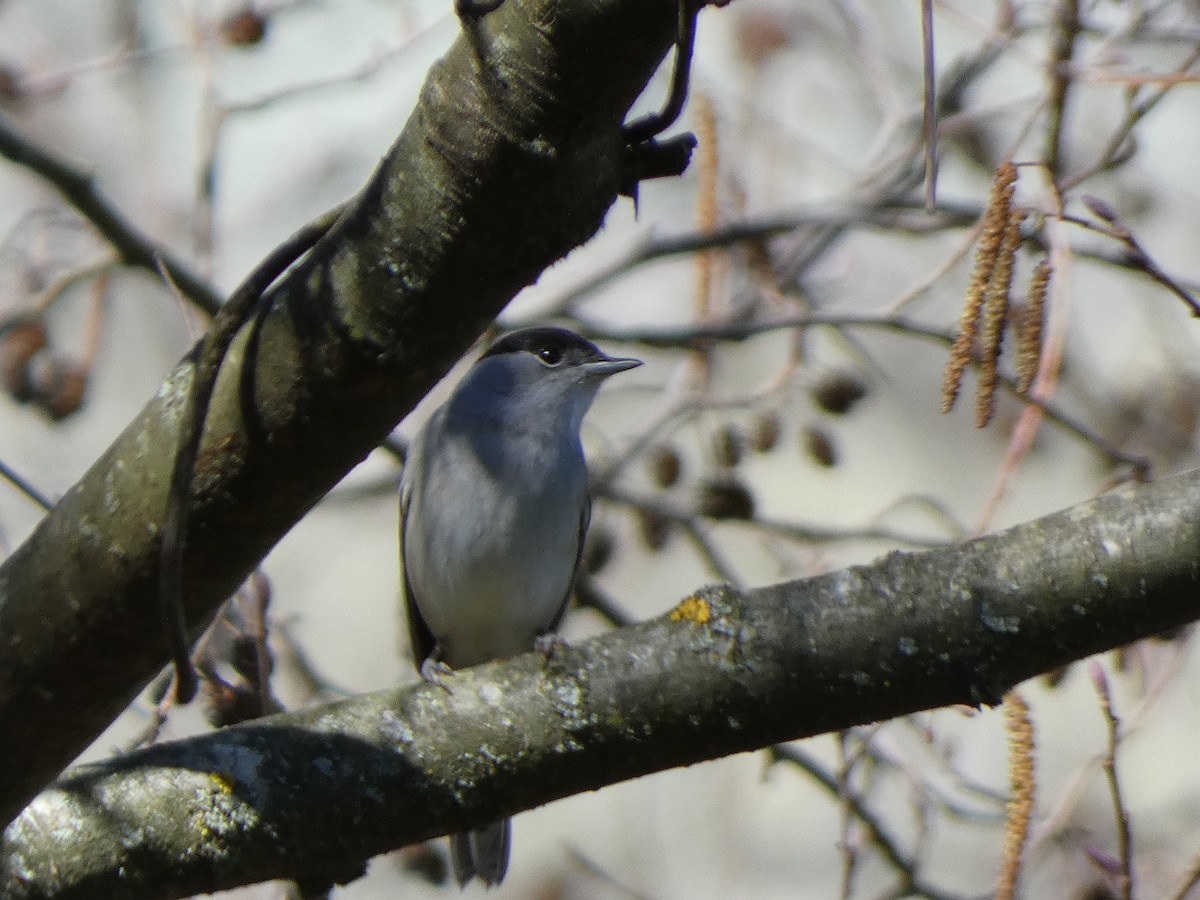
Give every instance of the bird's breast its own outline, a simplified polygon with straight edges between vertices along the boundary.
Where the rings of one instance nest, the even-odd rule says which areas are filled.
[[[406,539],[407,572],[421,613],[451,666],[461,667],[525,651],[539,632],[547,630],[557,617],[573,576],[578,551],[580,512],[586,500],[586,471],[581,454],[571,447],[547,446],[546,442],[521,439],[499,441],[469,442],[445,441],[437,457],[426,459],[426,474],[410,508]]]

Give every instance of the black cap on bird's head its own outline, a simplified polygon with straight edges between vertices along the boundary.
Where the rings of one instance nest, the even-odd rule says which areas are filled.
[[[529,353],[547,368],[576,367],[592,375],[606,376],[640,366],[642,361],[631,358],[609,357],[594,344],[581,336],[565,328],[550,326],[536,326],[512,332],[497,339],[482,355],[481,359],[508,354]]]

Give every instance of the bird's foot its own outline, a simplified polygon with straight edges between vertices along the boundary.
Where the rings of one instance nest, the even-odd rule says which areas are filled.
[[[545,663],[549,663],[555,656],[569,649],[569,644],[555,633],[544,633],[537,636],[534,641],[533,647],[534,651],[542,655]]]
[[[431,657],[423,661],[419,670],[421,678],[428,683],[440,688],[448,693],[452,693],[450,681],[455,675],[454,670],[445,662]]]

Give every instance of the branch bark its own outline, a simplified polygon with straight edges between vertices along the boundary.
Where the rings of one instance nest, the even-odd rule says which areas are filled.
[[[351,877],[369,855],[647,773],[942,705],[997,703],[1014,683],[1087,655],[1186,624],[1200,616],[1200,471],[1114,494],[964,545],[920,553],[891,553],[873,564],[755,590],[705,587],[659,619],[608,633],[544,659],[534,653],[455,674],[449,692],[425,683],[288,714],[147,750],[75,771],[39,796],[6,831],[0,849],[0,894],[9,899],[183,896],[276,877],[340,871]]]
[[[511,0],[473,26],[431,70],[418,106],[370,181],[326,237],[270,293],[234,343],[217,385],[193,482],[185,601],[189,622],[201,626],[278,539],[405,416],[511,297],[555,260],[592,235],[616,197],[624,158],[621,121],[672,43],[677,5],[671,0]],[[189,356],[111,447],[0,569],[0,716],[7,734],[0,746],[0,821],[8,821],[122,710],[168,658],[157,589],[158,535],[191,365]]]

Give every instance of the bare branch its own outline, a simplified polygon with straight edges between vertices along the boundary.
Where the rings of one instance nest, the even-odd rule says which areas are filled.
[[[719,586],[698,591],[665,616],[566,648],[549,661],[537,653],[456,673],[450,691],[426,683],[260,720],[79,769],[42,794],[5,833],[0,859],[0,891],[7,899],[182,896],[267,879],[341,867],[349,878],[370,855],[647,773],[947,704],[997,703],[1009,688],[1033,674],[1194,620],[1200,577],[1193,562],[1200,539],[1200,472],[1129,489],[965,545],[921,553],[889,555],[871,565],[745,592]]]
[[[1102,764],[1114,809],[1117,831],[1119,868],[1118,879],[1121,900],[1131,900],[1133,893],[1132,837],[1128,810],[1124,802],[1116,764],[1116,757],[1121,738],[1120,722],[1113,710],[1111,691],[1103,667],[1095,662],[1090,669],[1107,727],[1108,745]]]
[[[211,316],[215,314],[223,300],[222,293],[170,251],[160,245],[123,216],[117,209],[98,189],[93,179],[50,151],[22,135],[10,124],[6,116],[0,115],[0,155],[32,171],[52,185],[116,250],[125,264],[141,268],[157,275],[161,267],[184,296]]]

